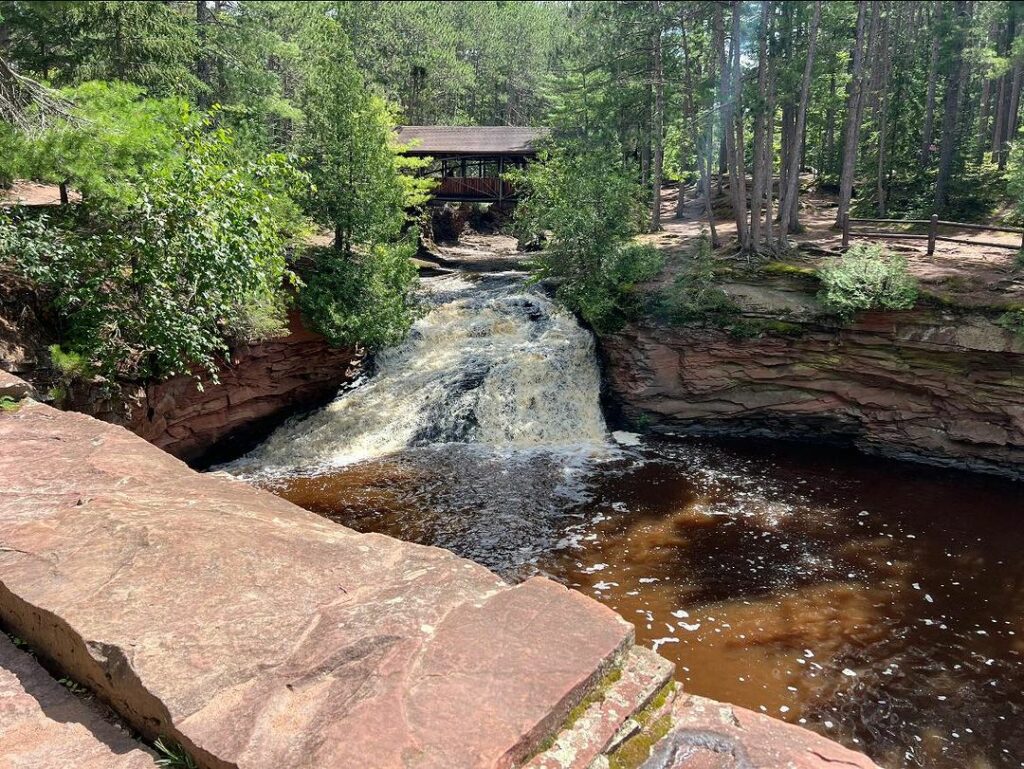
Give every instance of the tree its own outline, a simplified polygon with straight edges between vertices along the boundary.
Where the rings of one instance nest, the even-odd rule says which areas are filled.
[[[783,170],[782,176],[784,180],[785,189],[780,201],[780,245],[784,248],[788,246],[787,233],[796,229],[798,204],[798,184],[801,161],[801,145],[806,123],[806,117],[817,37],[821,11],[821,1],[816,0],[813,7],[813,14],[811,19],[803,73],[801,81],[799,101],[797,107],[793,138],[791,142],[791,150],[787,165]]]
[[[9,27],[11,57],[28,71],[59,86],[74,85],[90,80],[121,80],[139,85],[155,96],[193,95],[202,87],[193,70],[198,44],[195,26],[184,5],[176,3],[64,0],[41,0],[37,2],[4,2],[0,10]]]
[[[350,257],[356,244],[388,242],[397,238],[404,221],[405,189],[402,183],[394,137],[393,117],[384,100],[369,88],[357,66],[346,36],[337,22],[323,18],[314,43],[313,57],[300,98],[305,120],[299,139],[299,149],[316,188],[309,202],[309,210],[317,222],[332,229],[335,236],[335,250]]]
[[[953,26],[949,41],[951,52],[951,61],[944,100],[939,157],[939,164],[934,197],[936,209],[941,212],[947,210],[949,185],[953,167],[955,145],[958,139],[959,117],[965,75],[966,71],[962,53],[965,39],[965,26],[969,19],[969,8],[967,0],[955,0]]]
[[[864,63],[864,39],[868,0],[858,0],[856,27],[851,58],[852,64],[843,135],[842,163],[840,181],[839,203],[837,213],[837,225],[841,226],[845,216],[848,216],[854,181],[861,115]]]
[[[660,259],[650,247],[634,243],[633,239],[645,219],[640,189],[635,178],[619,169],[605,151],[562,146],[553,149],[543,162],[534,164],[518,180],[524,188],[524,197],[515,213],[518,230],[527,236],[546,235],[547,241],[537,260],[537,278],[555,281],[557,297],[599,332],[615,330],[637,314],[640,308],[637,285],[655,276],[660,267]]]
[[[652,56],[652,74],[654,94],[654,106],[651,130],[653,147],[651,182],[651,207],[650,230],[657,231],[661,229],[661,188],[663,179],[665,87],[663,67],[662,37],[663,33],[662,7],[660,0],[651,0],[650,12],[654,23],[651,46]]]
[[[291,184],[303,181],[284,156],[269,156],[253,163],[239,158],[229,132],[200,124],[187,127],[178,135],[180,162],[167,174],[139,179],[131,201],[125,196],[109,196],[97,204],[87,203],[72,213],[0,221],[0,260],[54,294],[54,304],[66,332],[61,344],[108,377],[141,379],[205,371],[214,376],[231,337],[252,340],[278,332],[284,325],[285,246],[295,223],[279,202]]]

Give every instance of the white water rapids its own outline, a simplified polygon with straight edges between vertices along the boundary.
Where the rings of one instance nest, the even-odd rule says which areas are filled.
[[[592,335],[542,293],[526,287],[518,273],[475,276],[454,274],[422,279],[420,297],[430,310],[416,322],[406,342],[378,354],[374,374],[362,385],[343,393],[325,408],[282,426],[262,445],[227,469],[235,472],[262,474],[321,471],[397,452],[407,448],[443,444],[475,444],[500,450],[595,448],[606,446],[607,432],[599,404],[599,374]]]

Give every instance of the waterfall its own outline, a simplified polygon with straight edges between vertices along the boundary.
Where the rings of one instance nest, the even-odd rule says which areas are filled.
[[[606,430],[599,404],[599,374],[592,335],[539,290],[526,286],[518,273],[470,276],[459,273],[423,279],[419,296],[428,310],[416,323],[404,343],[378,354],[374,374],[363,384],[343,394],[323,409],[283,425],[265,443],[227,469],[246,473],[307,472],[342,466],[414,447],[444,444],[474,444],[497,449],[560,449],[605,446]]]

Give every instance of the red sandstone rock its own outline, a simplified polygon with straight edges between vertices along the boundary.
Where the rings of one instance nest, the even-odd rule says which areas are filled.
[[[16,412],[0,412],[0,619],[74,678],[91,687],[146,737],[170,736],[210,769],[508,768],[530,756],[631,641],[633,628],[601,604],[541,578],[511,588],[482,567],[440,550],[350,531],[271,495],[218,475],[201,475],[120,427],[30,402]]]
[[[12,375],[0,368],[0,397],[8,397],[18,400],[30,396],[33,392],[31,386],[19,378]]]
[[[690,695],[679,695],[673,708],[674,726],[667,736],[656,746],[650,758],[641,769],[821,769],[839,767],[854,767],[858,769],[880,769],[864,755],[847,749],[806,729],[741,708]]]
[[[623,662],[620,676],[571,724],[559,736],[551,747],[525,765],[524,769],[588,769],[600,755],[616,747],[613,743],[628,720],[644,709],[671,679],[675,666],[652,651],[642,647],[634,647]]]
[[[230,365],[222,367],[217,384],[204,376],[200,390],[194,377],[178,377],[139,388],[133,393],[126,391],[119,400],[103,399],[94,387],[75,387],[70,408],[125,427],[172,454],[187,461],[200,459],[219,443],[259,431],[260,422],[278,422],[295,411],[312,408],[330,400],[342,384],[352,380],[359,356],[354,350],[333,348],[321,337],[305,328],[299,313],[293,310],[289,318],[289,334],[234,350]]]
[[[740,339],[724,330],[710,328],[635,326],[601,339],[608,384],[628,415],[648,414],[657,430],[669,431],[849,439],[866,450],[1024,477],[1024,345],[1008,332],[979,317],[950,320],[925,312],[865,313],[852,328],[838,329],[798,315],[792,335],[768,331],[756,338]]]
[[[25,652],[20,651],[0,633],[0,769],[57,769],[63,767],[82,769],[155,769],[153,756],[138,743],[106,721],[57,682]]]

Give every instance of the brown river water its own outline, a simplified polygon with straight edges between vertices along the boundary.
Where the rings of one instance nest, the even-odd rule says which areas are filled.
[[[465,447],[413,449],[325,474],[268,481],[268,487],[296,503],[353,528],[446,547],[515,579],[545,573],[606,603],[636,624],[638,639],[678,663],[677,676],[688,691],[737,704],[803,725],[864,751],[885,767],[1024,767],[1024,526],[1024,486],[989,478],[874,460],[839,451],[762,445],[736,446],[647,440],[618,458],[590,464],[557,454],[500,455]]]
[[[281,427],[264,445],[226,469],[351,528],[447,548],[516,580],[543,573],[611,606],[636,625],[638,639],[674,661],[685,689],[801,724],[868,754],[886,768],[983,769],[1024,765],[1024,484],[866,457],[840,450],[748,442],[718,443],[681,438],[609,438],[599,406],[599,376],[591,336],[518,277],[458,274],[424,282],[424,295],[432,307],[404,344],[377,357],[377,371],[325,409]]]

